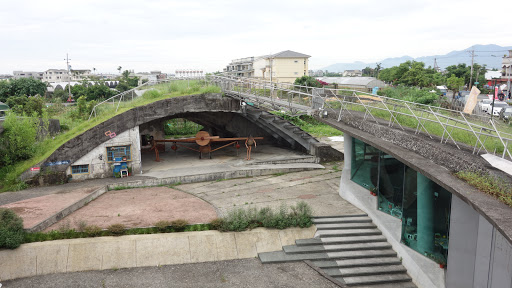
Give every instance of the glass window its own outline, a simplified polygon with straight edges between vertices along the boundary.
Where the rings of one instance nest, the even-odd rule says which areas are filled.
[[[84,174],[89,173],[88,169],[89,167],[89,165],[73,165],[72,168],[72,174]]]
[[[130,145],[126,146],[121,146],[107,147],[107,156],[108,162],[121,161],[129,161],[131,160],[131,156]]]
[[[351,177],[351,180],[365,188],[369,190],[374,191],[378,185],[378,172],[379,150],[353,137],[352,146]]]
[[[395,158],[394,157],[383,152],[380,152],[379,163],[378,199],[378,209],[381,211],[398,218],[402,219],[402,204],[404,181],[404,173],[405,165]]]
[[[421,174],[406,166],[404,186],[403,210],[401,242],[425,256],[441,264],[446,264],[448,252],[450,213],[451,209],[451,193]]]

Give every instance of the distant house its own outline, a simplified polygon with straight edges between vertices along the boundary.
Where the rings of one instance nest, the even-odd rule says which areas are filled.
[[[308,66],[308,59],[312,56],[288,50],[274,54],[254,57],[254,56],[232,60],[230,64],[224,69],[224,73],[230,75],[242,77],[253,77],[268,80],[275,82],[293,83],[296,78],[309,75]]]
[[[9,106],[7,104],[0,102],[0,120],[3,120],[5,117],[6,111],[10,110],[9,109]]]
[[[373,88],[377,87],[381,89],[387,86],[383,81],[379,80],[374,77],[318,77],[317,79],[325,82],[333,84],[339,89],[348,89],[361,91],[366,92],[372,92]]]
[[[43,78],[42,80],[49,83],[62,82],[66,82],[71,80],[70,75],[69,75],[67,70],[65,69],[49,69],[44,72]]]
[[[361,77],[362,75],[362,71],[360,70],[345,70],[343,73],[343,77]]]

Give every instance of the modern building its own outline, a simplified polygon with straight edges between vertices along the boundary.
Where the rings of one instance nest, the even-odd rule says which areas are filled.
[[[311,56],[304,54],[288,50],[274,54],[255,57],[247,57],[233,60],[224,70],[224,73],[235,76],[244,77],[253,77],[268,80],[272,80],[273,82],[292,83],[294,82],[296,78],[309,75],[308,68],[308,61]]]
[[[344,133],[344,164],[340,186],[340,195],[369,215],[398,254],[402,262],[418,287],[456,287],[512,287],[512,249],[509,226],[510,207],[471,187],[451,174],[448,166],[482,165],[483,158],[469,153],[470,158],[462,151],[444,146],[433,145],[423,138],[412,136],[408,133],[398,132],[392,128],[365,123],[343,122],[336,124]],[[433,156],[435,161],[428,159]]]
[[[361,77],[362,75],[362,71],[360,70],[345,70],[343,73],[343,77]]]
[[[44,72],[24,71],[13,71],[14,79],[27,78],[32,78],[36,79],[43,80],[44,76]]]
[[[71,78],[66,69],[49,69],[44,72],[42,80],[46,82],[52,83],[55,82],[64,82],[71,81]]]
[[[320,77],[316,79],[329,83],[332,83],[338,89],[348,89],[361,91],[366,92],[372,92],[375,86],[381,89],[387,86],[383,81],[379,80],[374,77]]]

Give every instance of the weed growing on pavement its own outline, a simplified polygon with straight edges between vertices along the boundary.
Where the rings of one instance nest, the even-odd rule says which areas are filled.
[[[512,186],[504,181],[504,180],[486,173],[481,172],[467,171],[461,171],[454,174],[458,177],[479,190],[485,193],[493,196],[502,202],[512,207]]]

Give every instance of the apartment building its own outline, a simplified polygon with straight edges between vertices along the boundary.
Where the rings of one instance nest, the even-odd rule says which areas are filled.
[[[232,60],[230,64],[224,69],[224,73],[235,76],[246,77],[253,77],[267,80],[271,80],[275,82],[293,83],[297,77],[301,77],[305,75],[309,75],[308,68],[308,61],[311,56],[304,54],[288,50],[274,54],[255,57],[249,57]]]
[[[14,79],[27,78],[32,78],[42,80],[44,75],[43,76],[44,72],[25,71],[13,71]]]
[[[43,81],[51,83],[56,82],[64,82],[71,81],[70,75],[69,75],[67,70],[65,69],[49,69],[44,72],[43,77]]]

